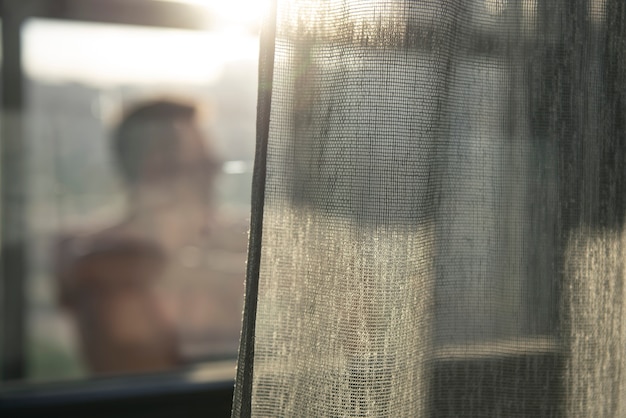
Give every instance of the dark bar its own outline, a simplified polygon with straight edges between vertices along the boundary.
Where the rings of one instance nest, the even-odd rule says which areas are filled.
[[[2,41],[3,53],[2,76],[2,120],[0,144],[0,176],[1,198],[0,206],[1,234],[0,284],[1,312],[0,321],[2,334],[0,339],[1,361],[0,377],[4,380],[22,379],[25,375],[25,293],[26,265],[24,240],[26,227],[24,215],[25,201],[24,149],[22,140],[23,76],[21,66],[21,43],[20,30],[22,19],[18,1],[5,0],[0,3],[2,14]]]

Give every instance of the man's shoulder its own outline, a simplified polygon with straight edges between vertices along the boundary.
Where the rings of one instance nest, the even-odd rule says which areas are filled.
[[[70,304],[77,289],[99,283],[124,280],[135,280],[139,271],[136,266],[143,265],[150,265],[150,274],[154,275],[164,265],[165,255],[159,244],[135,234],[123,227],[116,226],[96,231],[73,231],[68,233],[60,234],[55,245],[55,275],[59,283],[61,300],[64,304]]]
[[[84,230],[76,230],[59,234],[54,245],[57,276],[64,276],[79,265],[92,264],[96,261],[105,259],[110,262],[116,259],[141,258],[149,258],[155,260],[162,260],[166,258],[164,252],[159,244],[144,237],[138,235],[127,228],[122,224],[94,231]]]
[[[94,231],[84,230],[79,230],[67,232],[59,235],[56,241],[56,246],[58,250],[58,255],[72,259],[81,259],[92,256],[106,254],[140,254],[157,256],[161,256],[162,252],[158,243],[145,237],[138,235],[122,224]]]

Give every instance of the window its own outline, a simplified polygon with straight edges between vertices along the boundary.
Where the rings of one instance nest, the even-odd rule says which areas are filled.
[[[37,406],[24,411],[25,403],[38,398],[41,409],[53,404],[67,409],[78,403],[96,409],[121,406],[124,402],[163,414],[184,400],[189,413],[229,409],[241,318],[256,110],[259,3],[238,6],[207,3],[146,0],[61,2],[53,0],[41,2],[4,2],[5,39],[4,82],[18,87],[8,91],[5,135],[20,138],[19,148],[3,161],[3,177],[16,179],[15,196],[4,190],[3,287],[12,294],[2,301],[6,316],[1,328],[3,373],[0,390],[0,407],[38,414]],[[116,153],[122,123],[147,107],[158,114],[156,126],[140,117],[126,131],[128,138],[184,138],[160,154],[148,177],[146,158],[126,151]],[[110,363],[115,356],[98,354],[99,346],[120,338],[118,358],[132,351],[128,347],[152,332],[149,346],[168,346],[170,357],[141,350],[142,355],[119,364]],[[143,266],[160,279],[154,283],[138,279]],[[136,178],[149,178],[151,186],[137,187]],[[13,229],[5,227],[11,216],[19,219]],[[192,117],[170,115],[190,110]],[[121,259],[121,270],[109,270]],[[139,165],[132,158],[144,158]]]

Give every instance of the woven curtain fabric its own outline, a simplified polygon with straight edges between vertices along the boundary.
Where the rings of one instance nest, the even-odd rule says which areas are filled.
[[[263,33],[260,71],[258,137],[245,311],[233,416],[282,417],[626,417],[626,288],[624,283],[626,248],[626,4],[620,0],[278,0]]]

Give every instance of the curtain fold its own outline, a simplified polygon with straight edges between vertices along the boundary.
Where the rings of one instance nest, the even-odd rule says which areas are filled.
[[[233,416],[553,417],[626,416],[626,323],[624,273],[626,47],[626,7],[621,0],[552,0],[278,0],[262,37],[254,192],[245,308]]]

